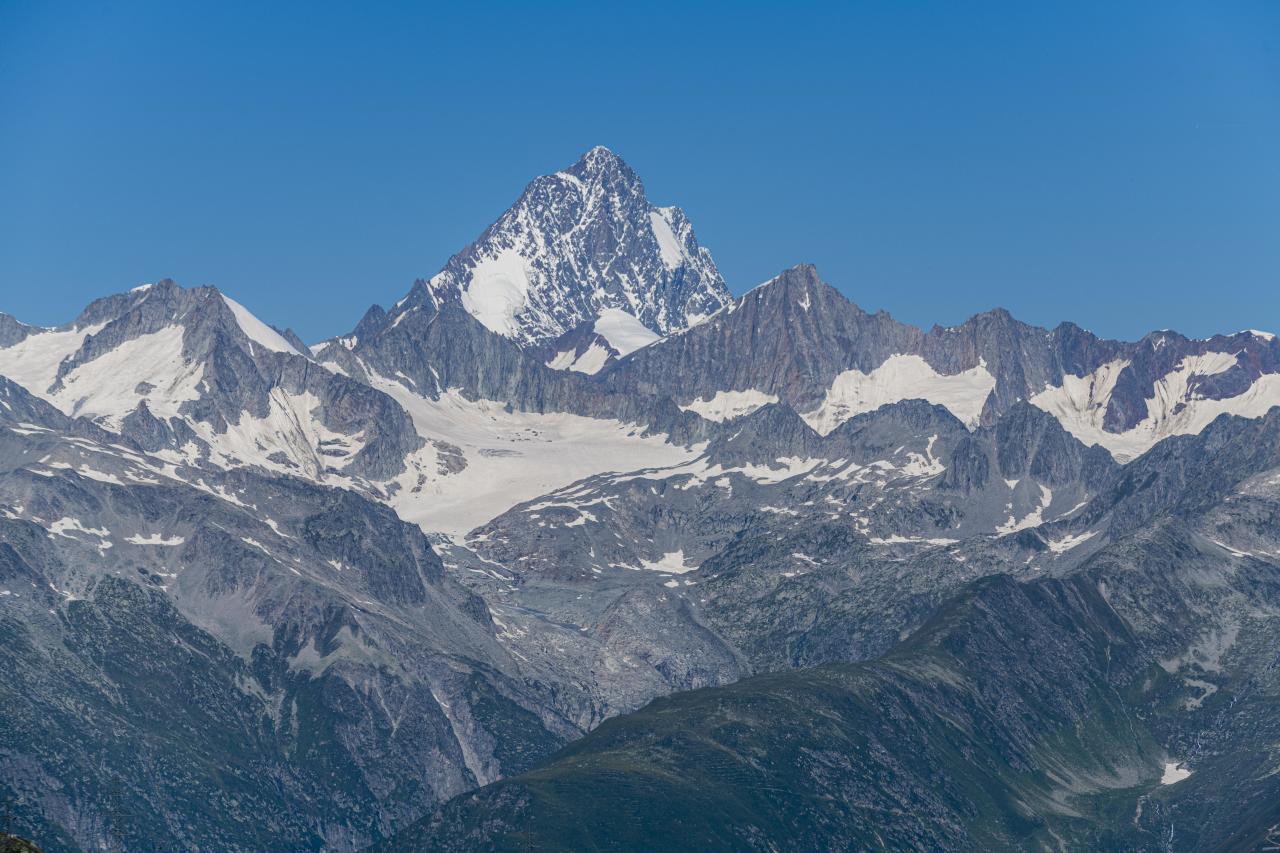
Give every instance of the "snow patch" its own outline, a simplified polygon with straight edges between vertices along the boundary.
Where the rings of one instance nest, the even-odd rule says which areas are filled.
[[[645,326],[634,316],[620,309],[608,308],[601,311],[593,326],[593,331],[605,338],[620,356],[625,356],[658,340],[662,337]]]
[[[698,399],[678,407],[685,411],[692,411],[709,421],[724,422],[749,414],[766,405],[778,402],[778,396],[751,389],[746,390],[720,391],[708,399]]]
[[[1020,520],[1015,520],[1014,516],[1009,517],[1005,524],[1001,525],[996,529],[996,533],[1002,535],[1037,526],[1043,523],[1043,514],[1052,502],[1052,492],[1047,486],[1039,484],[1040,494],[1039,501],[1036,507]]]
[[[1237,364],[1238,356],[1230,353],[1211,352],[1184,358],[1180,364],[1154,384],[1153,396],[1146,400],[1147,417],[1124,433],[1109,432],[1103,428],[1104,418],[1120,372],[1129,364],[1125,361],[1112,361],[1083,377],[1064,376],[1062,387],[1048,386],[1028,401],[1059,419],[1066,430],[1085,444],[1102,446],[1120,463],[1131,461],[1165,438],[1182,434],[1197,434],[1223,413],[1252,419],[1261,417],[1280,402],[1280,374],[1261,375],[1246,391],[1237,396],[1219,400],[1205,398],[1195,386],[1194,378],[1226,372]]]
[[[657,561],[640,560],[640,569],[656,571],[666,573],[679,574],[696,570],[697,565],[687,565],[683,551],[679,549],[662,555]]]
[[[929,437],[925,451],[923,455],[914,451],[907,451],[908,462],[900,467],[899,471],[903,476],[914,477],[929,477],[939,475],[945,472],[945,467],[939,459],[934,456],[933,450],[939,435],[933,435]]]
[[[704,455],[689,461],[667,467],[652,466],[613,478],[613,482],[620,483],[636,479],[671,479],[683,476],[689,478],[674,487],[683,490],[689,490],[710,481],[720,488],[731,489],[732,484],[727,475],[739,474],[762,485],[775,485],[798,476],[808,474],[823,465],[832,464],[824,459],[783,457],[774,461],[773,465],[755,464],[726,468],[718,463],[712,465]],[[689,448],[696,453],[701,451],[701,447]],[[820,479],[812,475],[807,479]]]
[[[676,269],[683,263],[684,253],[661,209],[650,210],[649,217],[652,230],[657,242],[663,264],[668,269]]]
[[[104,528],[86,528],[79,519],[72,517],[63,517],[50,524],[48,530],[50,536],[57,535],[66,538],[74,538],[67,531],[82,533],[100,538],[106,538],[110,532]]]
[[[586,374],[593,375],[603,368],[612,354],[608,349],[597,342],[593,342],[585,351],[578,355],[574,349],[562,351],[554,358],[546,363],[547,367],[559,370],[569,370]]]
[[[180,536],[166,537],[159,533],[154,533],[144,537],[140,534],[131,535],[124,540],[134,545],[157,546],[166,546],[171,547],[181,545],[185,543],[185,538]]]
[[[822,403],[816,410],[801,415],[819,434],[826,435],[846,420],[858,414],[875,410],[885,405],[911,399],[923,399],[933,404],[942,405],[970,428],[976,427],[987,398],[995,386],[995,377],[987,370],[984,362],[966,371],[951,375],[938,373],[920,355],[892,355],[868,374],[855,369],[842,372],[835,378]]]
[[[780,457],[774,461],[778,467],[750,464],[744,466],[740,469],[743,474],[760,484],[775,484],[808,473],[827,461],[823,459],[792,457]]]
[[[125,481],[110,473],[98,471],[86,465],[82,465],[75,471],[81,476],[85,478],[116,485],[125,485]]]
[[[502,336],[513,337],[520,329],[515,317],[524,309],[528,299],[529,279],[524,260],[514,248],[499,252],[496,256],[480,260],[473,268],[467,288],[462,294],[463,306],[485,327]]]
[[[282,336],[268,325],[260,320],[241,304],[222,294],[222,299],[232,312],[240,328],[250,340],[272,351],[290,353],[297,355],[303,355]]]
[[[1058,554],[1062,554],[1075,548],[1097,535],[1097,531],[1088,531],[1084,533],[1072,535],[1067,535],[1057,539],[1049,540],[1047,544],[1051,552]]]
[[[872,544],[881,545],[908,544],[947,545],[954,544],[959,540],[946,538],[907,537],[898,534],[894,534],[888,537],[869,537],[868,541]]]

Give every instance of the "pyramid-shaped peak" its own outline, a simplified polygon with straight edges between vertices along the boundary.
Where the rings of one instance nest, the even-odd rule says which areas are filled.
[[[814,265],[807,263],[801,263],[786,269],[777,275],[759,284],[747,293],[770,291],[785,291],[794,288],[804,288],[823,284]]]
[[[817,300],[826,301],[832,299],[847,301],[830,285],[823,281],[814,265],[809,263],[802,263],[789,268],[747,292],[740,300],[744,303],[751,298],[763,304],[778,305],[796,303],[807,310]]]
[[[623,159],[610,149],[600,144],[591,148],[580,157],[576,165],[584,168],[598,170],[620,168],[629,168]]]
[[[523,346],[544,346],[584,323],[593,323],[609,312],[623,312],[659,337],[681,331],[720,311],[732,299],[708,251],[699,245],[690,222],[679,208],[651,205],[637,176],[612,150],[596,145],[565,170],[533,179],[518,200],[473,243],[459,252],[424,287],[416,287],[387,314],[390,325],[405,311],[436,310],[444,303],[458,303],[488,329]]]
[[[572,165],[548,177],[579,181],[591,185],[610,184],[620,182],[627,186],[628,190],[638,196],[643,197],[643,186],[638,176],[624,160],[611,150],[603,146],[596,146],[586,152]]]
[[[813,287],[822,285],[823,283],[815,265],[808,263],[800,263],[785,270],[775,279],[784,283],[789,287]]]

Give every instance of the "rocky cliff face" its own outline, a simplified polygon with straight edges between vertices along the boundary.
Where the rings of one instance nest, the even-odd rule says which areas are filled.
[[[388,324],[424,306],[456,301],[487,329],[524,347],[547,343],[615,308],[660,336],[683,330],[720,310],[731,297],[708,252],[698,244],[691,225],[679,207],[655,207],[648,200],[639,177],[616,155],[604,147],[595,147],[568,169],[534,179],[516,203],[472,244],[453,257],[438,275],[415,286],[408,296],[385,316]]]
[[[593,843],[602,828],[547,796],[604,804],[647,834],[646,814],[680,815],[690,838],[763,847],[802,829],[839,843],[953,846],[1190,846],[1265,837],[1274,776],[1276,491],[1280,348],[1261,331],[1195,341],[1164,331],[1135,342],[1104,341],[1070,324],[1040,330],[997,310],[927,332],[860,309],[802,265],[732,301],[679,211],[651,206],[636,175],[599,148],[565,171],[536,180],[495,226],[389,311],[374,306],[349,335],[309,348],[211,287],[182,288],[168,280],[95,301],[66,326],[41,330],[0,314],[0,669],[0,789],[46,849],[351,849],[392,835],[454,795],[526,771],[537,774],[454,803],[402,842],[505,841],[524,824],[544,843]],[[620,800],[621,784],[564,756],[626,762],[646,783]],[[559,747],[670,692],[706,689],[609,724],[578,750],[531,769]],[[668,770],[685,747],[707,760],[688,793]],[[1163,789],[1150,781],[1165,760],[1191,761],[1193,777]],[[805,795],[761,804],[734,781]]]
[[[389,398],[360,383],[316,366],[305,347],[295,344],[211,287],[184,289],[168,280],[94,302],[73,322],[53,330],[38,330],[0,352],[0,375],[9,376],[68,415],[87,418],[106,429],[137,441],[145,450],[190,464],[202,463],[221,468],[248,466],[320,480],[335,474],[362,479],[384,479],[403,470],[403,458],[421,444],[407,415]]]
[[[128,847],[292,848],[366,843],[442,797],[527,764],[579,732],[518,676],[482,600],[452,580],[420,530],[399,520],[391,511],[352,492],[241,471],[222,474],[166,464],[107,433],[64,429],[71,420],[7,382],[0,389],[0,584],[5,630],[0,769],[26,820],[50,849],[71,849],[97,837]]]
[[[745,849],[862,848],[965,850],[1092,849],[1166,850],[1263,849],[1278,835],[1280,801],[1270,740],[1280,723],[1274,642],[1280,634],[1280,587],[1275,570],[1279,415],[1257,421],[1223,419],[1204,435],[1170,444],[1166,451],[1183,460],[1143,525],[1076,564],[1064,563],[1021,582],[1002,572],[965,584],[908,637],[871,662],[784,671],[655,701],[638,713],[611,720],[529,772],[461,796],[379,848],[386,850],[518,849],[526,845],[563,849],[608,845]],[[1124,529],[1135,492],[1124,478],[1089,504],[1089,515],[1107,519],[1113,535]],[[1144,482],[1155,475],[1155,460],[1139,460]]]
[[[920,398],[945,406],[968,426],[989,423],[1024,399],[1052,414],[1067,430],[1087,444],[1103,446],[1121,461],[1129,461],[1170,435],[1197,433],[1221,413],[1258,417],[1280,401],[1280,346],[1271,334],[1249,331],[1194,341],[1172,332],[1156,332],[1135,343],[1102,340],[1068,322],[1050,331],[1020,323],[1002,309],[978,315],[959,326],[923,331],[895,321],[885,313],[867,314],[820,279],[812,266],[797,266],[744,295],[710,321],[636,352],[599,376],[601,384],[628,394],[663,394],[710,419],[724,421],[777,399],[788,403],[820,432],[827,432],[854,415],[903,399]]]

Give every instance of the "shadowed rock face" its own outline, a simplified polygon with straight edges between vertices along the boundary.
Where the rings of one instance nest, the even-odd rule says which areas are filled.
[[[377,849],[388,850],[659,848],[1020,850],[1059,845],[1069,849],[1254,849],[1276,835],[1280,786],[1256,737],[1280,730],[1274,644],[1280,632],[1277,617],[1240,617],[1280,603],[1275,567],[1252,561],[1227,566],[1178,518],[1101,554],[1078,573],[1020,583],[1000,574],[967,585],[909,638],[875,661],[779,672],[658,700],[638,713],[615,718],[528,772],[455,799]],[[1212,675],[1184,654],[1227,627],[1237,630],[1235,651],[1210,663]],[[1187,781],[1162,786],[1163,768],[1185,762],[1194,769]]]
[[[80,415],[137,442],[149,452],[171,451],[189,461],[206,460],[222,467],[271,463],[278,469],[320,480],[340,469],[346,477],[376,480],[390,478],[404,469],[404,457],[421,445],[408,416],[390,398],[355,380],[316,366],[305,347],[295,352],[285,337],[263,326],[278,342],[269,347],[251,338],[223,295],[211,287],[185,289],[168,280],[147,287],[95,301],[72,323],[54,330],[38,330],[26,336],[26,343],[62,336],[73,340],[62,360],[50,363],[47,379],[26,390],[50,398],[65,414]],[[57,358],[57,353],[10,357],[17,372],[28,370],[21,362]]]
[[[20,806],[17,817],[54,851],[114,837],[137,848],[297,849],[324,846],[357,848],[442,798],[527,765],[580,732],[517,676],[483,600],[451,579],[422,532],[357,493],[243,471],[166,471],[140,450],[5,383],[0,396],[0,589],[4,589],[0,651],[0,778]]]
[[[1193,341],[1167,331],[1130,343],[1101,340],[1069,323],[1045,331],[993,310],[954,328],[918,329],[860,309],[801,265],[733,301],[679,210],[653,207],[626,164],[599,148],[565,171],[535,180],[507,214],[391,310],[372,307],[351,334],[310,349],[211,288],[160,283],[93,302],[74,322],[49,331],[0,315],[0,686],[0,786],[47,849],[359,849],[430,816],[399,843],[588,846],[615,837],[649,845],[781,848],[815,837],[832,847],[1179,849],[1261,844],[1275,828],[1277,529],[1277,343],[1260,332]],[[1162,765],[1189,764],[1188,780],[1157,787]]]
[[[1090,832],[1089,821],[1068,818],[1069,809],[1056,801],[1065,778],[1089,779],[1094,792],[1151,781],[1161,753],[1147,732],[1122,726],[1134,716],[1112,689],[1141,672],[1130,633],[1090,584],[1083,581],[1022,586],[1007,578],[994,578],[967,591],[892,655],[867,665],[840,665],[761,676],[732,685],[661,699],[639,712],[609,722],[527,774],[461,797],[381,849],[401,850],[498,848],[587,849],[596,846],[726,849],[887,848],[894,849],[1019,849],[1054,830]]]
[[[852,370],[868,375],[901,356],[918,356],[930,371],[947,378],[981,369],[991,382],[976,400],[982,423],[989,423],[1015,405],[1067,384],[1083,385],[1072,398],[1098,408],[1078,417],[1095,419],[1098,430],[1118,435],[1136,427],[1150,415],[1148,401],[1180,396],[1181,405],[1158,416],[1170,419],[1193,401],[1240,399],[1259,379],[1280,371],[1280,345],[1273,337],[1246,332],[1193,341],[1175,333],[1153,333],[1137,343],[1102,340],[1069,322],[1048,330],[1021,323],[1000,309],[975,316],[959,326],[925,331],[897,322],[883,312],[868,314],[821,280],[813,266],[801,264],[749,292],[706,323],[632,354],[606,369],[598,381],[620,391],[668,394],[682,404],[718,391],[754,391],[777,397],[802,413],[818,412],[840,376]],[[1112,386],[1092,376],[1109,365],[1115,365]],[[1191,372],[1186,387],[1170,380],[1183,367]],[[1102,396],[1089,401],[1091,385]],[[1154,437],[1128,458],[1154,444]]]
[[[0,347],[7,347],[17,344],[26,338],[35,329],[24,324],[7,314],[0,313]]]
[[[676,554],[689,570],[713,562],[734,543],[782,537],[786,542],[816,524],[845,541],[851,533],[863,546],[958,547],[972,537],[1013,531],[1068,517],[1106,486],[1119,467],[1103,449],[1085,447],[1044,412],[1022,403],[991,425],[971,432],[943,407],[909,399],[852,418],[825,436],[818,435],[786,404],[770,404],[736,420],[691,463],[664,469],[600,475],[515,507],[473,532],[470,543],[477,552],[508,566],[520,577],[589,578],[615,566],[660,566],[663,556]],[[813,557],[813,543],[774,555],[806,575],[818,569],[791,553]],[[707,571],[698,583],[715,586]]]
[[[604,147],[596,147],[568,169],[532,180],[518,201],[469,246],[451,258],[443,270],[428,282],[418,282],[408,296],[384,317],[387,324],[428,305],[434,310],[444,301],[459,301],[491,331],[526,347],[545,345],[611,308],[623,309],[659,335],[677,332],[721,309],[731,298],[708,252],[699,246],[684,212],[675,207],[659,208],[649,203],[639,178],[621,159]]]

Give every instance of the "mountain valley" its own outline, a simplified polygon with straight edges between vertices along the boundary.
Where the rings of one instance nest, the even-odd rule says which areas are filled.
[[[65,325],[45,330],[0,313],[0,792],[42,849],[391,850],[685,848],[762,849],[1257,849],[1280,838],[1280,341],[1249,330],[1198,340],[1161,330],[1134,342],[1104,340],[1070,323],[1039,329],[999,309],[927,331],[861,309],[803,263],[734,298],[681,209],[651,205],[640,178],[615,153],[597,146],[566,169],[534,179],[507,213],[390,308],[374,306],[346,333],[310,346],[213,288],[162,280],[94,301]]]

